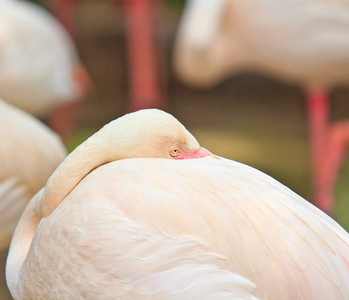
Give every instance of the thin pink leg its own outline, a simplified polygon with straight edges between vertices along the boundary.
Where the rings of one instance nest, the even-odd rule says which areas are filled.
[[[316,178],[319,172],[321,164],[323,153],[324,145],[326,144],[328,128],[329,124],[329,118],[328,97],[327,93],[322,91],[310,91],[307,98],[308,106],[308,112],[310,135],[310,144],[312,164],[312,178]]]
[[[329,124],[329,119],[328,96],[326,92],[320,91],[311,91],[308,95],[308,109],[309,121],[310,137],[311,141],[310,145],[312,161],[313,175],[317,174],[319,167],[321,163],[323,152],[322,154],[323,147],[326,143],[328,126]]]
[[[329,214],[333,211],[334,205],[334,191],[335,185],[339,172],[346,150],[348,140],[348,136],[345,135],[345,132],[349,132],[349,126],[344,127],[340,124],[330,126],[331,128],[328,133],[328,139],[326,145],[324,145],[324,151],[325,155],[323,157],[317,178],[316,187],[314,193],[314,204],[320,208],[320,209]]]
[[[311,174],[314,204],[327,213],[331,213],[334,206],[334,187],[349,139],[349,123],[343,122],[330,124],[329,119],[328,94],[322,91],[311,91],[308,96],[308,105],[311,151]]]
[[[324,177],[320,173],[325,172],[322,168],[323,157],[325,156],[325,146],[327,142],[329,121],[328,94],[323,91],[314,90],[309,92],[307,97],[308,105],[309,126],[310,134],[310,144],[311,166],[311,173],[312,189],[314,198],[314,202],[317,206],[322,207],[329,206],[329,202],[334,202],[330,199],[324,200],[328,195],[324,196],[318,194],[323,190],[321,186],[327,180],[322,180],[320,184],[320,177]],[[323,201],[327,202],[323,203]]]
[[[154,41],[154,26],[153,22],[154,18],[154,13],[156,1],[142,0],[128,0],[125,5],[128,23],[127,26],[127,37],[130,85],[130,104],[127,111],[134,111],[146,108],[164,108],[165,105],[163,96],[161,92],[157,61],[157,56]]]

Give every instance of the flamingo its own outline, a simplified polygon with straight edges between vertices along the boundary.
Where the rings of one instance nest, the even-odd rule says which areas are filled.
[[[76,49],[69,35],[60,23],[56,20],[44,9],[33,3],[22,1],[1,0],[0,6],[0,97],[15,106],[39,118],[47,120],[52,128],[56,131],[65,139],[69,138],[73,120],[73,110],[85,95],[90,83],[87,72],[80,60]]]
[[[262,73],[306,88],[311,144],[312,170],[312,185],[314,201],[322,210],[331,213],[333,206],[333,188],[349,139],[349,122],[329,123],[329,91],[336,86],[349,83],[349,2],[345,0],[330,1],[326,0],[248,0],[244,1],[226,0],[188,0],[178,31],[174,54],[174,67],[178,76],[187,84],[198,87],[208,87],[216,84],[227,76],[246,70]]]
[[[74,150],[54,172],[43,189],[34,196],[26,208],[15,230],[6,264],[6,280],[14,299],[200,299],[266,299],[273,300],[294,299],[321,300],[349,298],[349,234],[329,216],[271,177],[249,166],[217,156],[204,149],[179,121],[169,114],[159,110],[149,109],[128,114],[109,123]]]
[[[8,249],[14,229],[25,207],[29,201],[45,184],[47,180],[56,168],[64,159],[66,155],[66,151],[60,138],[53,132],[39,121],[32,116],[5,102],[0,99],[0,166],[0,250]]]

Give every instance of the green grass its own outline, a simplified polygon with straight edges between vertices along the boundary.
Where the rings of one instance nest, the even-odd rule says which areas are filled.
[[[70,153],[72,151],[83,142],[97,131],[99,130],[97,129],[89,129],[85,128],[87,129],[81,129],[76,131],[70,140],[67,144],[67,148]]]

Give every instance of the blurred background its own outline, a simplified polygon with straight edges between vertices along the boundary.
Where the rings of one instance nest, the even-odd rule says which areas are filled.
[[[174,116],[192,132],[202,146],[218,155],[250,165],[270,175],[306,199],[311,201],[310,176],[310,157],[306,108],[303,88],[286,84],[259,74],[243,72],[226,79],[217,86],[201,90],[189,87],[175,76],[171,62],[175,37],[184,3],[182,0],[164,0],[156,17],[155,40],[159,69],[163,108]],[[94,86],[81,104],[75,116],[75,125],[72,138],[68,142],[69,151],[73,149],[105,124],[129,111],[131,98],[130,88],[127,40],[126,31],[128,23],[124,11],[122,1],[94,0],[76,1],[76,8],[74,12],[75,40],[81,59],[90,75]],[[335,191],[336,201],[333,216],[345,229],[349,230],[349,166],[346,161],[341,168]],[[331,100],[332,119],[342,119],[349,116],[349,91],[346,87],[334,90]],[[1,274],[0,299],[11,299],[7,291],[3,274]],[[50,11],[52,5],[49,0],[35,1]],[[2,253],[0,270],[4,268],[6,253]]]

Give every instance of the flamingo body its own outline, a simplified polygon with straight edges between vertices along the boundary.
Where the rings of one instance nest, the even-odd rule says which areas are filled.
[[[280,1],[272,0],[257,1],[253,0],[242,1],[228,0],[216,1],[216,9],[211,9],[211,17],[205,7],[205,1],[190,0],[184,13],[178,33],[174,60],[175,68],[182,79],[195,85],[207,85],[214,84],[228,75],[236,73],[242,70],[250,70],[259,72],[295,83],[308,88],[326,88],[349,82],[349,2],[345,0],[329,1],[299,0],[295,1],[287,0]],[[212,29],[210,37],[198,26],[192,24],[210,24]],[[207,43],[199,43],[196,41],[205,39]]]
[[[253,71],[304,87],[307,91],[312,165],[312,189],[314,203],[327,213],[331,213],[334,205],[333,194],[336,178],[348,144],[348,123],[340,122],[330,123],[328,90],[349,83],[349,0],[330,1],[326,0],[265,0],[261,1],[251,0],[244,1],[230,0],[209,1],[199,0],[188,0],[179,28],[174,55],[174,67],[180,78],[188,84],[199,87],[209,87],[216,84],[227,76],[243,71]],[[214,9],[207,9],[214,4]]]
[[[34,299],[39,291],[43,299],[55,299],[49,294],[41,294],[45,289],[51,293],[50,289],[41,287],[43,282],[50,287],[64,287],[62,297],[81,297],[82,292],[92,295],[96,292],[106,288],[108,295],[132,295],[140,282],[148,281],[164,272],[173,272],[173,266],[184,268],[191,264],[207,265],[234,274],[239,274],[257,284],[257,296],[263,299],[263,294],[268,299],[347,299],[349,294],[348,249],[348,234],[335,222],[276,181],[262,173],[239,163],[220,158],[210,157],[197,160],[129,159],[111,163],[99,168],[87,176],[49,217],[42,221],[34,239],[23,273],[28,275],[24,281],[26,290],[31,290]],[[40,270],[59,270],[58,274],[45,272]],[[36,277],[30,276],[35,271]]]
[[[38,120],[24,112],[0,100],[0,166],[0,249],[5,249],[9,247],[10,241],[15,227],[25,207],[29,201],[45,184],[49,177],[55,169],[64,159],[66,155],[66,150],[58,136],[50,130]]]
[[[40,118],[46,118],[60,105],[77,100],[85,94],[87,86],[87,74],[80,61],[72,40],[60,24],[46,11],[33,3],[22,1],[15,1],[1,0],[0,6],[0,96],[8,102]]]
[[[8,285],[14,298],[57,299],[67,298],[102,299],[118,298],[129,299],[195,299],[202,297],[209,299],[318,299],[349,299],[349,235],[334,220],[278,182],[265,174],[248,166],[204,152],[194,138],[170,115],[152,110],[144,110],[120,118],[101,130],[71,153],[50,178],[46,186],[30,201],[16,229],[8,257],[6,274]],[[179,151],[190,150],[196,159],[174,159],[166,154],[173,144],[179,145]],[[132,149],[126,143],[134,144],[136,135],[138,142]],[[168,130],[170,134],[163,138],[163,132]],[[123,135],[128,136],[128,140],[123,141]],[[154,149],[148,148],[148,140]],[[80,166],[89,166],[81,171]]]

